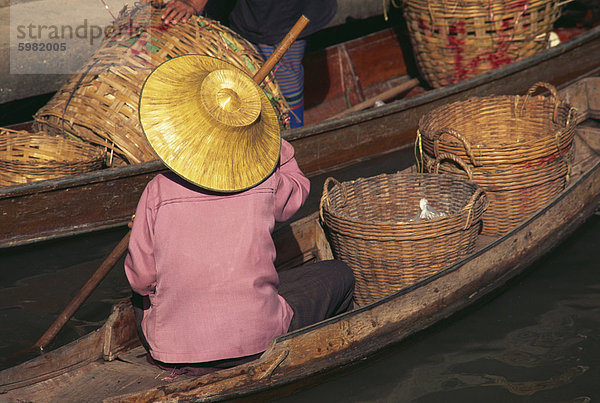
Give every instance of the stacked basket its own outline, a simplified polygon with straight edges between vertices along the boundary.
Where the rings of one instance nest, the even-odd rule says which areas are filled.
[[[251,75],[258,71],[264,62],[253,46],[238,34],[210,19],[193,16],[186,22],[164,27],[161,18],[162,10],[151,6],[150,1],[146,0],[124,10],[114,23],[110,30],[106,30],[106,39],[89,60],[55,95],[35,116],[35,128],[56,135],[77,137],[89,143],[110,149],[116,163],[137,163],[157,158],[142,132],[138,117],[138,105],[141,89],[146,78],[159,64],[179,55],[190,54],[200,54],[214,57],[227,61]],[[284,120],[287,115],[288,107],[271,74],[263,83],[265,91],[280,118]]]
[[[347,263],[353,271],[356,279],[354,297],[357,304],[362,305],[391,294],[418,281],[434,274],[451,265],[465,255],[472,252],[481,226],[481,218],[487,204],[485,196],[478,186],[462,179],[446,175],[422,174],[401,172],[394,174],[386,174],[340,183],[331,177],[326,180],[321,200],[321,217],[329,236],[335,257]],[[412,220],[420,212],[419,201],[425,197],[431,205],[447,215],[429,220]]]
[[[429,172],[439,165],[440,172],[458,176],[468,176],[485,190],[490,204],[484,216],[482,233],[486,235],[500,235],[523,221],[566,187],[573,156],[573,141],[576,116],[573,108],[559,100],[555,87],[545,83],[536,83],[524,97],[514,96],[493,96],[481,98],[472,98],[440,107],[423,116],[419,124],[418,142],[422,142],[423,160]],[[540,86],[550,90],[550,97],[532,95]]]
[[[439,87],[455,83],[535,54],[546,47],[551,30],[560,13],[558,0],[503,0],[499,1],[483,0],[404,0],[404,13],[417,63],[424,77],[432,87]]]
[[[24,131],[18,131],[1,128],[0,133],[0,186],[7,186],[87,172],[102,168],[105,156],[101,149],[78,141],[56,136],[50,136],[43,132],[31,133]]]

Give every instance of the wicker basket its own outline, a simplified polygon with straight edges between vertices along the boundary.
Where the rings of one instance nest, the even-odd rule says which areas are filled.
[[[135,163],[157,159],[156,155],[145,138],[138,119],[138,101],[143,83],[152,70],[168,59],[185,54],[201,54],[215,57],[229,62],[251,75],[261,67],[264,61],[252,44],[231,30],[210,19],[193,16],[187,22],[165,27],[161,19],[162,10],[154,8],[145,0],[123,11],[114,23],[103,43],[90,59],[55,95],[34,117],[36,130],[43,130],[50,134],[75,136],[87,142],[107,147],[114,152],[114,164]],[[271,73],[262,83],[265,91],[282,121],[287,117],[288,107]]]
[[[43,132],[31,133],[24,131],[17,131],[1,128],[0,133],[0,186],[8,186],[87,172],[103,168],[105,153],[99,148],[84,143],[80,141],[72,140],[57,136],[50,136]]]
[[[404,0],[403,9],[416,60],[423,76],[432,87],[440,87],[455,83],[535,54],[547,46],[549,35],[554,23],[560,15],[559,0],[504,0],[500,1],[482,0]]]
[[[444,269],[474,250],[475,242],[481,227],[481,217],[487,205],[487,200],[480,187],[470,182],[448,175],[422,174],[401,172],[394,174],[386,174],[340,183],[331,177],[326,180],[321,200],[321,217],[330,238],[334,256],[348,264],[353,270],[356,281],[354,296],[356,303],[362,305],[386,296]],[[447,216],[429,220],[410,221],[420,212],[419,201],[424,197],[438,210],[444,212]]]
[[[555,88],[545,83],[535,83],[525,97],[511,96],[472,98],[440,107],[423,116],[419,124],[418,142],[422,143],[423,161],[429,172],[438,164],[440,172],[470,178],[486,191],[490,204],[484,216],[482,233],[486,235],[500,235],[523,221],[565,188],[574,154],[573,141],[576,118],[574,109],[559,100]],[[551,97],[531,96],[540,86],[550,90]]]

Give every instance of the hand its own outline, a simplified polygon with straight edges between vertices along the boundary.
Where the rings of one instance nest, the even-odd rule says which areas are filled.
[[[206,2],[205,0],[196,1],[172,0],[167,3],[161,17],[165,25],[176,24],[179,22],[186,23],[191,16],[202,11]]]

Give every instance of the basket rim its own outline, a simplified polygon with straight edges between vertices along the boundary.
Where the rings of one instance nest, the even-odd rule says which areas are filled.
[[[328,227],[337,227],[338,232],[344,225],[355,229],[386,231],[391,233],[387,236],[381,233],[376,236],[371,237],[363,234],[355,237],[365,239],[376,239],[385,240],[389,235],[389,240],[410,239],[424,239],[433,237],[424,233],[423,230],[433,229],[437,230],[434,237],[455,232],[459,229],[470,227],[480,221],[487,206],[488,201],[483,188],[474,182],[448,174],[416,173],[397,172],[392,174],[381,174],[366,178],[360,178],[335,184],[334,186],[341,186],[347,182],[353,184],[357,181],[373,180],[381,177],[402,175],[409,179],[419,176],[430,178],[441,177],[468,187],[472,190],[471,197],[480,192],[469,211],[465,209],[470,199],[465,201],[459,212],[449,213],[445,216],[432,219],[409,221],[366,221],[343,215],[337,215],[331,212],[324,201],[324,194],[321,200],[321,218]]]
[[[32,133],[25,131],[16,131],[8,129],[0,128],[0,163],[23,166],[34,165],[56,166],[69,165],[91,161],[102,160],[106,157],[106,151],[99,146],[61,136],[48,134],[42,131]],[[46,160],[41,158],[32,162],[15,159],[14,154],[8,149],[11,141],[19,141],[18,147],[30,147],[30,140],[41,140],[50,145],[59,145],[66,146],[68,152],[75,158],[56,160],[58,159]],[[40,155],[44,155],[44,147],[38,148]]]
[[[505,96],[473,97],[465,100],[443,105],[422,116],[419,121],[417,133],[417,141],[422,143],[423,150],[435,151],[436,143],[439,151],[456,153],[462,155],[468,155],[470,151],[480,163],[484,161],[494,164],[498,161],[508,160],[512,163],[533,159],[532,153],[543,153],[534,157],[541,158],[548,152],[549,146],[563,150],[569,147],[575,135],[575,129],[578,113],[576,109],[569,104],[562,101],[556,106],[556,110],[567,114],[564,122],[555,122],[551,116],[553,128],[538,137],[531,137],[524,141],[511,141],[509,136],[502,140],[489,144],[484,143],[485,138],[472,133],[451,127],[452,123],[442,125],[434,121],[435,115],[450,111],[456,106],[479,101],[497,101],[510,103],[519,102],[519,98],[524,97],[516,96]],[[541,96],[531,97],[532,102],[544,102],[547,106],[551,101]],[[461,135],[468,144],[468,149],[454,133]],[[441,140],[443,135],[446,140]]]

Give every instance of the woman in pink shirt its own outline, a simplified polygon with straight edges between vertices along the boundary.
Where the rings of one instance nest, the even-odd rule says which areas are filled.
[[[151,357],[163,366],[180,368],[201,367],[226,367],[257,358],[277,336],[343,312],[350,309],[354,279],[348,266],[339,261],[320,262],[277,274],[274,264],[276,252],[271,235],[276,221],[287,221],[302,206],[308,196],[310,184],[297,165],[293,148],[287,141],[278,139],[281,143],[278,162],[272,173],[258,184],[244,191],[224,193],[207,190],[182,178],[181,172],[157,175],[146,187],[137,207],[124,269],[134,293],[144,297],[143,311],[138,309],[140,330]],[[162,160],[169,159],[159,153]]]
[[[308,196],[309,182],[297,166],[291,145],[283,139],[280,163],[275,172],[259,185],[243,192],[223,195],[204,190],[188,183],[172,173],[159,175],[150,182],[142,195],[136,211],[125,267],[126,274],[134,293],[148,296],[150,304],[144,312],[141,325],[153,358],[164,363],[200,363],[254,355],[264,351],[274,337],[344,311],[350,306],[354,277],[342,262],[326,262],[281,273],[285,278],[305,274],[305,281],[324,281],[320,289],[306,289],[301,279],[284,286],[293,293],[311,294],[296,299],[298,310],[311,303],[315,305],[309,313],[295,312],[283,295],[278,294],[279,278],[274,266],[275,248],[271,235],[275,222],[288,220],[302,205]],[[330,301],[314,301],[314,297],[328,296],[326,289],[339,293]]]

